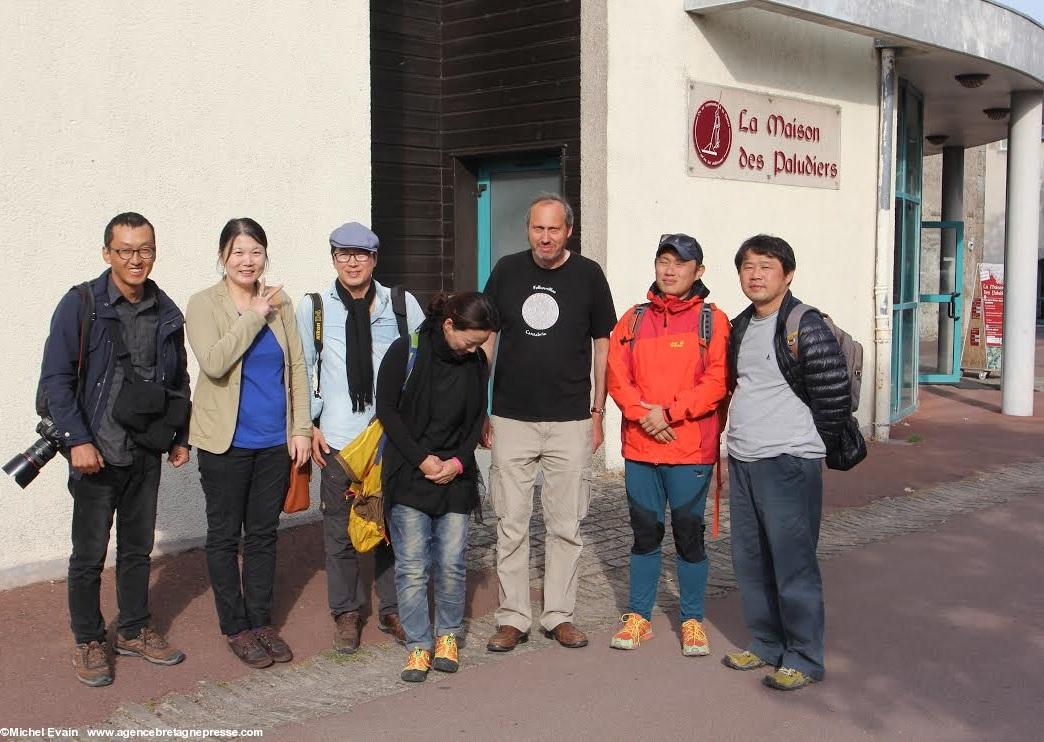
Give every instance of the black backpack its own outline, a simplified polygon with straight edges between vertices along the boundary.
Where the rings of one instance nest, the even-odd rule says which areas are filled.
[[[314,392],[315,398],[320,398],[321,370],[321,357],[323,346],[323,305],[321,296],[317,293],[307,294],[312,303],[312,338],[316,355],[316,380]],[[409,337],[410,334],[408,324],[406,300],[406,293],[401,284],[391,287],[391,303],[398,327],[400,337]]]
[[[854,415],[850,415],[841,433],[836,447],[827,451],[826,464],[829,469],[845,471],[850,470],[866,458],[867,448],[857,420]],[[863,349],[861,344],[856,341],[845,331],[839,327],[825,314],[818,312],[837,340],[846,362],[850,383],[851,408],[853,412],[858,409],[862,376]],[[798,360],[798,337],[801,319],[810,310],[819,312],[815,308],[805,304],[800,304],[792,309],[786,320],[786,342],[794,359]]]

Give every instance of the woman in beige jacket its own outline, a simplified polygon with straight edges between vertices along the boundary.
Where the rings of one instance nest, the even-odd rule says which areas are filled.
[[[249,218],[231,219],[222,231],[219,241],[219,259],[225,274],[221,282],[191,297],[186,314],[187,335],[201,371],[194,393],[189,442],[199,449],[198,460],[208,522],[206,545],[207,564],[221,629],[233,653],[248,666],[262,667],[292,659],[291,650],[270,623],[278,524],[292,465],[299,467],[308,461],[312,426],[302,346],[291,302],[279,286],[266,287],[263,276],[267,262],[267,238],[260,224]],[[243,536],[243,566],[240,574],[238,555],[241,532]]]

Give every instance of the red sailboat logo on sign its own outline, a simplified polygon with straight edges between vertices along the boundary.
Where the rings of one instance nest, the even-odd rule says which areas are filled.
[[[699,106],[694,117],[693,128],[693,141],[696,153],[702,163],[710,168],[717,168],[727,159],[732,143],[732,127],[728,113],[719,101],[708,100]]]

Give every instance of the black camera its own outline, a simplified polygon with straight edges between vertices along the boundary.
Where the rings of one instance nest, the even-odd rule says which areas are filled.
[[[19,486],[24,489],[34,480],[41,470],[61,449],[61,442],[56,425],[50,417],[43,417],[37,426],[36,431],[41,437],[23,452],[18,454],[3,466],[3,472],[14,478]]]

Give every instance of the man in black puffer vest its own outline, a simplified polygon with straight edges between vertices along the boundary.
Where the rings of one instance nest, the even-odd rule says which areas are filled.
[[[772,665],[777,670],[763,679],[767,686],[789,691],[823,679],[824,614],[821,579],[816,554],[822,506],[822,465],[827,452],[835,448],[851,412],[850,386],[845,358],[835,336],[817,311],[807,311],[798,330],[796,358],[789,348],[786,335],[786,316],[800,303],[789,290],[797,266],[793,250],[783,239],[760,234],[743,242],[735,259],[743,292],[753,303],[733,320],[728,352],[729,384],[732,395],[728,434],[732,560],[739,585],[744,618],[753,638],[745,651],[724,656],[722,664],[741,671]]]

